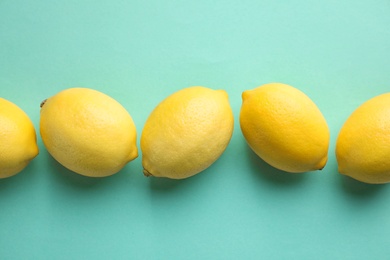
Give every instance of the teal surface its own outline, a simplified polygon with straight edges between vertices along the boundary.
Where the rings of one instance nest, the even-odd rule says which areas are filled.
[[[138,140],[149,113],[163,98],[180,89],[194,85],[227,90],[235,117],[234,133],[228,148],[219,160],[205,171],[189,179],[178,181],[143,177],[141,156],[129,164],[119,174],[101,179],[82,177],[63,168],[46,151],[38,134],[40,154],[24,171],[12,178],[0,180],[0,259],[390,259],[390,185],[367,185],[338,174],[334,150],[338,131],[351,112],[363,102],[379,94],[390,91],[390,4],[389,0],[335,1],[262,1],[258,0],[170,1],[47,1],[0,0],[0,96],[17,104],[29,115],[39,133],[39,103],[63,89],[80,86],[97,89],[118,100],[131,114],[137,127]],[[242,91],[270,82],[283,82],[302,90],[319,106],[332,131],[328,165],[321,171],[292,175],[274,169],[256,157],[246,144],[239,127],[238,121]]]

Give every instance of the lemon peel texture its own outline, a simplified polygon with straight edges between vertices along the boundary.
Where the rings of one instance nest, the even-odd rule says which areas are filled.
[[[28,165],[30,161],[38,155],[39,151],[37,144],[36,133],[34,126],[27,114],[23,110],[13,103],[3,98],[0,98],[0,178],[5,178],[13,176],[20,172]]]
[[[340,173],[346,175],[362,182],[373,184],[381,184],[390,182],[390,93],[385,93],[372,98],[365,102],[354,111],[345,122],[340,131],[336,143],[336,157],[338,164],[338,169]]]
[[[145,176],[165,177],[173,179],[181,179],[190,177],[206,169],[220,157],[226,148],[232,136],[234,120],[227,93],[223,90],[213,90],[205,87],[195,86],[180,90],[174,93],[161,102],[152,112],[146,122],[141,137],[142,162]]]
[[[85,88],[71,88],[62,91],[51,97],[41,103],[40,122],[40,131],[43,142],[49,153],[61,164],[72,171],[90,177],[103,177],[111,175],[118,172],[129,162],[136,158],[138,155],[136,144],[136,129],[133,121],[130,115],[122,105],[112,98],[96,90]]]
[[[240,113],[240,124],[242,132],[249,146],[259,157],[272,166],[276,168],[287,172],[296,173],[304,172],[322,169],[326,165],[330,134],[329,129],[324,117],[316,105],[309,97],[299,90],[291,86],[280,83],[269,83],[251,90],[244,91],[242,95],[242,105]]]

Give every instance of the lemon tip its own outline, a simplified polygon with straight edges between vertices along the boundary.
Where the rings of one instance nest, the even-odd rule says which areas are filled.
[[[249,96],[249,91],[247,90],[245,91],[243,91],[242,94],[242,100],[245,101]]]
[[[144,168],[143,167],[143,172],[144,176],[148,177],[153,176],[149,171]]]

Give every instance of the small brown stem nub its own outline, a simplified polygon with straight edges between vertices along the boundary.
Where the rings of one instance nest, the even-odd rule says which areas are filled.
[[[148,177],[153,176],[152,174],[145,169],[143,169],[143,172],[144,176]]]
[[[40,108],[42,108],[45,103],[46,103],[47,99],[43,100],[40,104]]]

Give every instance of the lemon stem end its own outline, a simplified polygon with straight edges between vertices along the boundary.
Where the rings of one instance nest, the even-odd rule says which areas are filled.
[[[47,99],[43,100],[40,104],[40,108],[42,108],[45,103],[46,103]]]
[[[150,172],[145,169],[143,169],[143,172],[144,176],[148,177],[153,176]]]

